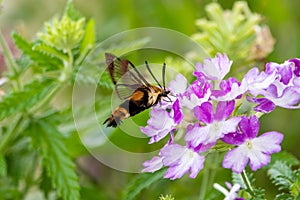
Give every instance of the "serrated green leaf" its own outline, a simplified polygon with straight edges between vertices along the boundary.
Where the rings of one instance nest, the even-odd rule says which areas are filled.
[[[166,169],[162,169],[154,173],[143,173],[136,176],[128,185],[123,192],[123,194],[124,194],[122,199],[125,200],[133,200],[141,191],[149,186],[155,182],[161,179],[164,175],[166,171]]]
[[[59,131],[51,124],[48,121],[40,120],[33,124],[32,125],[30,135],[32,139],[34,146],[39,149],[41,155],[43,159],[42,163],[46,169],[52,181],[51,181],[54,188],[56,188],[58,192],[64,200],[79,200],[79,186],[77,174],[75,172],[75,166],[70,157],[64,143],[64,139]]]
[[[255,188],[253,191],[253,196],[250,198],[253,200],[266,200],[265,195],[265,190],[261,188]]]
[[[2,101],[0,103],[0,120],[1,120],[19,112],[25,111],[33,106],[46,96],[51,90],[54,86],[51,81],[47,80],[41,82],[37,80],[34,80],[34,81],[24,86],[23,90],[9,93],[2,97]]]
[[[47,55],[52,56],[50,57],[55,57],[61,60],[67,60],[69,59],[67,55],[61,51],[51,46],[47,45],[43,43],[39,43],[33,46],[33,50],[38,51]]]
[[[39,185],[40,188],[43,192],[46,198],[48,199],[48,196],[50,192],[51,192],[53,188],[52,186],[50,177],[48,176],[45,168],[44,167],[42,173],[41,177],[41,181]]]
[[[5,159],[3,155],[1,153],[0,155],[0,177],[6,176],[7,172],[7,164]]]
[[[18,137],[14,142],[12,146],[7,149],[7,158],[8,176],[12,178],[12,179],[16,185],[21,181],[25,183],[29,182],[33,180],[32,174],[36,169],[36,156],[37,156],[36,152],[32,149],[30,145],[30,141],[29,137]]]
[[[63,66],[63,62],[59,59],[40,52],[36,50],[33,49],[34,44],[31,43],[25,40],[23,37],[16,33],[13,33],[12,35],[14,42],[18,48],[22,51],[22,53],[29,56],[32,61],[36,63],[41,67],[45,67],[45,71],[54,70],[56,70],[60,68],[60,66]]]
[[[275,200],[294,200],[294,197],[292,195],[283,193],[281,194],[276,195]]]
[[[246,188],[246,187],[240,174],[239,174],[232,172],[232,183],[234,184],[238,184],[242,187],[240,188]]]
[[[278,186],[279,190],[287,189],[288,190],[290,189],[290,185],[295,182],[297,178],[295,173],[292,170],[286,163],[278,161],[276,161],[270,168],[268,171],[268,176],[269,174],[270,178],[275,185]]]
[[[94,21],[95,20],[91,19],[86,23],[85,29],[85,33],[83,37],[82,41],[80,45],[80,54],[85,54],[85,55],[94,47],[95,41],[95,32]]]

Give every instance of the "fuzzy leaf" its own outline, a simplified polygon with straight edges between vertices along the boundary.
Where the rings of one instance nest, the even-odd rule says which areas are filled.
[[[64,200],[79,200],[79,187],[78,178],[75,172],[75,166],[70,157],[64,143],[64,139],[61,134],[53,125],[46,121],[40,120],[32,125],[32,128],[30,133],[29,133],[33,141],[34,146],[39,149],[40,153],[43,158],[42,162],[48,173],[48,176],[50,176],[53,187],[57,189],[58,192]]]
[[[33,46],[33,50],[38,51],[52,57],[55,57],[61,60],[68,60],[68,56],[61,51],[51,46],[47,45],[43,43],[39,43]]]
[[[133,200],[141,191],[149,186],[163,177],[166,171],[166,169],[162,169],[154,173],[144,173],[140,174],[133,179],[128,185],[125,189],[123,194],[123,200]]]
[[[0,103],[0,120],[1,120],[12,115],[30,108],[40,101],[42,99],[49,93],[53,86],[52,82],[48,80],[41,82],[34,80],[34,81],[24,86],[23,90],[15,92],[12,92],[5,95]]]
[[[287,189],[288,190],[290,189],[290,185],[295,182],[296,182],[297,178],[295,173],[292,170],[286,163],[278,161],[276,161],[270,168],[268,171],[268,176],[269,174],[270,178],[275,185],[278,186],[279,190]]]
[[[261,188],[255,188],[253,191],[252,197],[253,196],[251,199],[256,200],[266,200],[265,195],[265,190]]]
[[[283,193],[281,194],[276,195],[275,200],[294,200],[294,197],[292,195]]]
[[[23,37],[16,33],[13,33],[12,35],[14,42],[18,48],[23,52],[21,53],[28,55],[32,61],[33,61],[42,67],[46,67],[45,68],[46,71],[50,70],[54,70],[59,69],[59,67],[63,65],[62,61],[55,57],[55,58],[46,54],[39,52],[41,51],[34,50],[33,46],[35,45],[25,40]]]

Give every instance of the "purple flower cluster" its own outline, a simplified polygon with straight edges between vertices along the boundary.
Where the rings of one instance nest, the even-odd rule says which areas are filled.
[[[179,73],[175,79],[169,83],[168,87],[174,96],[171,102],[163,102],[152,109],[150,113],[151,116],[146,127],[140,128],[147,136],[151,137],[149,143],[157,142],[169,135],[171,140],[160,150],[159,155],[144,163],[144,172],[153,172],[163,167],[169,167],[164,178],[177,179],[190,172],[190,178],[195,178],[204,165],[205,157],[209,150],[215,146],[218,141],[228,144],[228,151],[224,157],[222,167],[228,168],[237,173],[241,173],[249,163],[251,170],[257,170],[270,162],[270,155],[281,150],[282,134],[274,131],[265,133],[258,136],[259,126],[259,121],[255,114],[259,112],[266,113],[271,112],[276,106],[293,109],[300,107],[300,59],[291,59],[282,64],[268,63],[265,70],[260,72],[256,67],[252,69],[239,81],[231,77],[224,81],[225,76],[229,73],[232,63],[225,54],[219,54],[214,58],[205,60],[203,64],[198,63],[193,74],[197,79],[189,85],[187,79]],[[174,140],[174,135],[178,129],[185,129],[185,134],[181,141]],[[244,107],[251,108],[246,111]]]

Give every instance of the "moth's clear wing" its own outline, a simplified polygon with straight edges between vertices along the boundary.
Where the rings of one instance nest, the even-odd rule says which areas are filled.
[[[105,55],[107,67],[109,73],[113,83],[115,84],[115,89],[116,93],[121,100],[124,100],[129,98],[133,93],[136,89],[144,85],[149,85],[149,84],[145,79],[143,75],[139,72],[131,62],[125,59],[121,59],[109,53],[106,53]]]

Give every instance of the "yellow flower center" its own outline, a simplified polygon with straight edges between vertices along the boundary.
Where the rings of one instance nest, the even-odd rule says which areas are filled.
[[[251,141],[247,141],[246,144],[248,148],[248,149],[252,149],[252,142]]]

